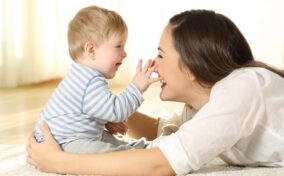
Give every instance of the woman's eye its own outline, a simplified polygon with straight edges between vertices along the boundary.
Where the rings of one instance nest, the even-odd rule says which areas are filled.
[[[163,58],[163,56],[159,54],[156,56],[159,58]]]

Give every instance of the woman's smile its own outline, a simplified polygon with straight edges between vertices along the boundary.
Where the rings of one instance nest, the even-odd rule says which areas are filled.
[[[165,85],[166,87],[166,82],[163,80],[160,81],[161,87],[162,89]]]

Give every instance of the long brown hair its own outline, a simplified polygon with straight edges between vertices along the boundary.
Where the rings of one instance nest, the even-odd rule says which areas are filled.
[[[255,61],[248,43],[236,25],[228,18],[223,15],[213,12],[215,11],[201,10],[192,10],[183,12],[172,17],[169,22],[173,29],[172,32],[175,48],[179,53],[181,57],[181,61],[195,76],[200,83],[204,85],[211,86],[228,75],[236,69],[244,67],[264,67],[284,77],[284,73],[258,61]]]

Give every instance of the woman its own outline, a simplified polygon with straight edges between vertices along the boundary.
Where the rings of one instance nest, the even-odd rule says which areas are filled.
[[[183,175],[198,169],[203,165],[218,156],[230,164],[260,166],[284,166],[284,73],[255,61],[246,40],[232,21],[222,15],[212,11],[200,10],[193,10],[178,14],[171,18],[164,30],[161,37],[158,50],[158,55],[155,61],[157,65],[157,72],[162,79],[160,98],[164,100],[183,102],[197,111],[194,117],[182,125],[177,132],[167,136],[157,138],[147,149],[136,150],[108,153],[104,154],[84,155],[65,153],[61,150],[51,136],[46,125],[43,125],[42,130],[47,140],[39,145],[31,136],[27,150],[29,155],[27,162],[44,171],[49,172],[80,174],[123,175]]]

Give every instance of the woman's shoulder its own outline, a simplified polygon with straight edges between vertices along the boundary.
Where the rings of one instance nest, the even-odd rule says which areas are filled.
[[[280,83],[284,84],[284,79],[278,75],[264,68],[254,67],[247,67],[249,68],[245,68],[237,69],[230,74],[226,77],[215,84],[214,87],[225,87],[229,86],[246,87],[246,88],[258,86],[263,87],[261,86],[266,86],[272,83]]]
[[[212,89],[212,96],[219,96],[221,95],[233,97],[240,99],[241,96],[246,99],[251,98],[256,98],[256,96],[260,96],[268,92],[278,92],[284,90],[284,79],[278,75],[264,68],[251,67],[245,68],[235,70],[229,75],[225,78],[215,84]]]
[[[210,96],[211,98],[215,97],[219,97],[222,96],[223,98],[230,97],[236,99],[241,99],[239,98],[244,97],[257,93],[259,90],[259,82],[261,81],[259,77],[256,72],[252,69],[251,68],[247,69],[246,68],[244,69],[238,69],[234,71],[226,77],[215,84],[212,88],[211,94]]]

